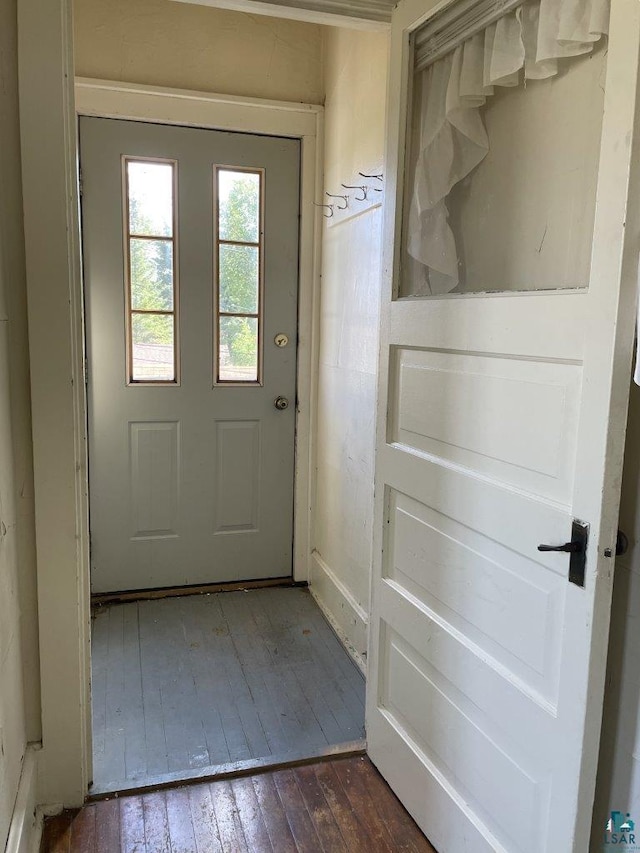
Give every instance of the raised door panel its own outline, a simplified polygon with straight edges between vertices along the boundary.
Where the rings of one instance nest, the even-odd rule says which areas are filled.
[[[382,575],[398,593],[412,600],[435,620],[465,639],[475,654],[518,683],[541,703],[553,708],[557,701],[560,647],[566,585],[566,579],[559,567],[549,568],[537,560],[517,553],[495,540],[392,489],[388,497],[387,533]]]
[[[393,349],[390,373],[389,441],[472,469],[489,477],[568,505],[571,501],[582,370],[581,365],[504,356],[498,357],[476,353],[456,353],[398,347]]]
[[[542,826],[550,795],[550,776],[532,743],[510,739],[497,721],[470,699],[456,683],[445,678],[418,649],[429,643],[429,633],[425,632],[418,648],[406,640],[413,632],[402,629],[404,637],[384,622],[381,626],[381,660],[380,704],[390,722],[417,751],[423,761],[447,783],[485,825],[484,835],[493,835],[511,852],[543,853]],[[500,804],[498,817],[494,806]]]
[[[216,459],[214,479],[215,487],[214,534],[257,531],[260,523],[261,451],[261,423],[257,420],[229,421],[216,421],[215,429]]]
[[[130,502],[132,539],[160,538],[178,535],[180,447],[180,424],[176,421],[163,422],[134,422],[129,424],[129,450],[131,477]]]

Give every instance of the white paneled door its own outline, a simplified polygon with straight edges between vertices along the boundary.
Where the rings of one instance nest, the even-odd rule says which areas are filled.
[[[637,114],[640,7],[636,0],[613,0],[608,50],[576,61],[576,78],[568,61],[560,81],[529,81],[526,88],[503,90],[484,111],[492,153],[451,200],[451,219],[460,258],[460,287],[441,296],[404,295],[402,211],[411,185],[409,122],[412,73],[411,32],[444,7],[453,21],[455,4],[402,0],[394,12],[388,151],[391,204],[386,214],[386,251],[378,419],[374,566],[366,731],[370,756],[440,853],[584,853],[588,850],[602,706],[633,323],[638,241],[638,153]],[[555,228],[589,228],[584,281],[564,262],[565,240],[555,241],[558,282],[569,280],[566,289],[535,289],[540,256],[552,272],[555,258],[543,254],[546,224],[553,222],[555,204],[568,206]],[[505,275],[498,288],[469,262],[470,236],[493,249],[484,253]],[[556,168],[555,154],[575,171],[576,199],[595,176],[596,195],[588,207],[573,204]],[[594,147],[572,125],[576,97],[599,116],[584,132],[596,134]],[[541,114],[528,126],[542,102],[549,120],[566,122],[551,131],[565,149],[547,152],[548,133]],[[500,177],[499,195],[515,205],[509,217],[493,209],[492,170]],[[537,234],[530,257],[514,233],[524,220]],[[508,146],[524,130],[541,134],[534,145]],[[528,180],[542,218],[521,191]],[[555,101],[577,87],[566,111]],[[568,550],[540,551],[538,545],[563,546]],[[494,215],[505,223],[498,231]]]
[[[85,117],[80,120],[83,232],[87,331],[92,591],[104,592],[290,576],[292,571],[292,554],[298,267],[299,142],[288,139]]]

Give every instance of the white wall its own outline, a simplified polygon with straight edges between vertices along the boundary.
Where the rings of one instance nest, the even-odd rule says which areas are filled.
[[[317,472],[311,588],[350,646],[361,658],[366,652],[372,529],[374,431],[378,342],[381,235],[381,208],[377,208],[332,226],[326,219],[323,238],[316,459]],[[325,190],[336,193],[358,173],[382,166],[388,43],[386,34],[375,34],[328,28],[325,37]]]
[[[629,553],[616,559],[605,705],[592,840],[592,853],[603,850],[604,828],[608,813],[613,810],[630,812],[640,831],[640,388],[633,384],[631,391],[619,527],[630,537]]]
[[[27,741],[40,738],[39,693],[33,516],[33,495],[24,266],[17,103],[16,1],[0,3],[0,784],[0,849],[4,849]]]
[[[75,0],[74,9],[76,75],[82,76],[227,94],[312,103],[322,103],[322,26],[162,0]]]

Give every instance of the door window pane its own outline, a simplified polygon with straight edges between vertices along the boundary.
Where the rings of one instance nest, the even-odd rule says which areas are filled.
[[[567,59],[559,74],[545,79],[524,79],[522,70],[516,80],[485,88],[483,105],[472,105],[457,75],[460,66],[472,68],[473,39],[414,74],[413,105],[410,132],[399,295],[403,297],[464,293],[534,291],[588,287],[603,111],[606,46],[601,42],[590,55]],[[467,106],[455,109],[448,106],[454,89]],[[464,115],[464,127],[458,128],[457,115]]]
[[[125,156],[123,160],[124,178],[124,213],[126,249],[127,319],[127,383],[177,383],[179,378],[176,344],[177,314],[177,289],[175,203],[177,162],[173,161],[152,161]]]
[[[143,382],[156,381],[171,382],[175,381],[174,352],[174,318],[172,314],[145,313],[132,313],[131,322],[132,348],[132,381]]]
[[[258,318],[235,316],[220,316],[219,323],[220,358],[219,369],[219,381],[228,382],[251,382],[255,383],[258,379]]]
[[[252,314],[257,313],[259,297],[259,248],[255,246],[245,246],[225,244],[221,244],[219,253],[220,307],[221,312]]]
[[[219,236],[221,240],[229,241],[255,243],[259,242],[261,178],[260,174],[255,172],[218,169]]]
[[[172,311],[174,298],[173,285],[173,242],[169,240],[149,240],[131,238],[130,243],[131,296],[131,307],[135,309]]]
[[[259,170],[243,170],[224,167],[214,167],[214,190],[216,198],[214,232],[216,283],[214,301],[216,311],[214,357],[214,383],[240,383],[261,384],[261,351],[263,299],[262,263],[263,241],[263,215],[262,202],[263,172]]]
[[[130,234],[171,237],[173,232],[173,165],[169,163],[147,161],[127,160],[127,177],[129,201],[129,230]]]

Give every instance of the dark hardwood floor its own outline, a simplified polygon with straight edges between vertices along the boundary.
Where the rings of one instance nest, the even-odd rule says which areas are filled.
[[[79,811],[69,811],[46,821],[41,853],[220,853],[390,853],[405,851],[412,853],[436,853],[373,766],[366,757],[353,757],[238,778],[101,801],[87,805]]]

